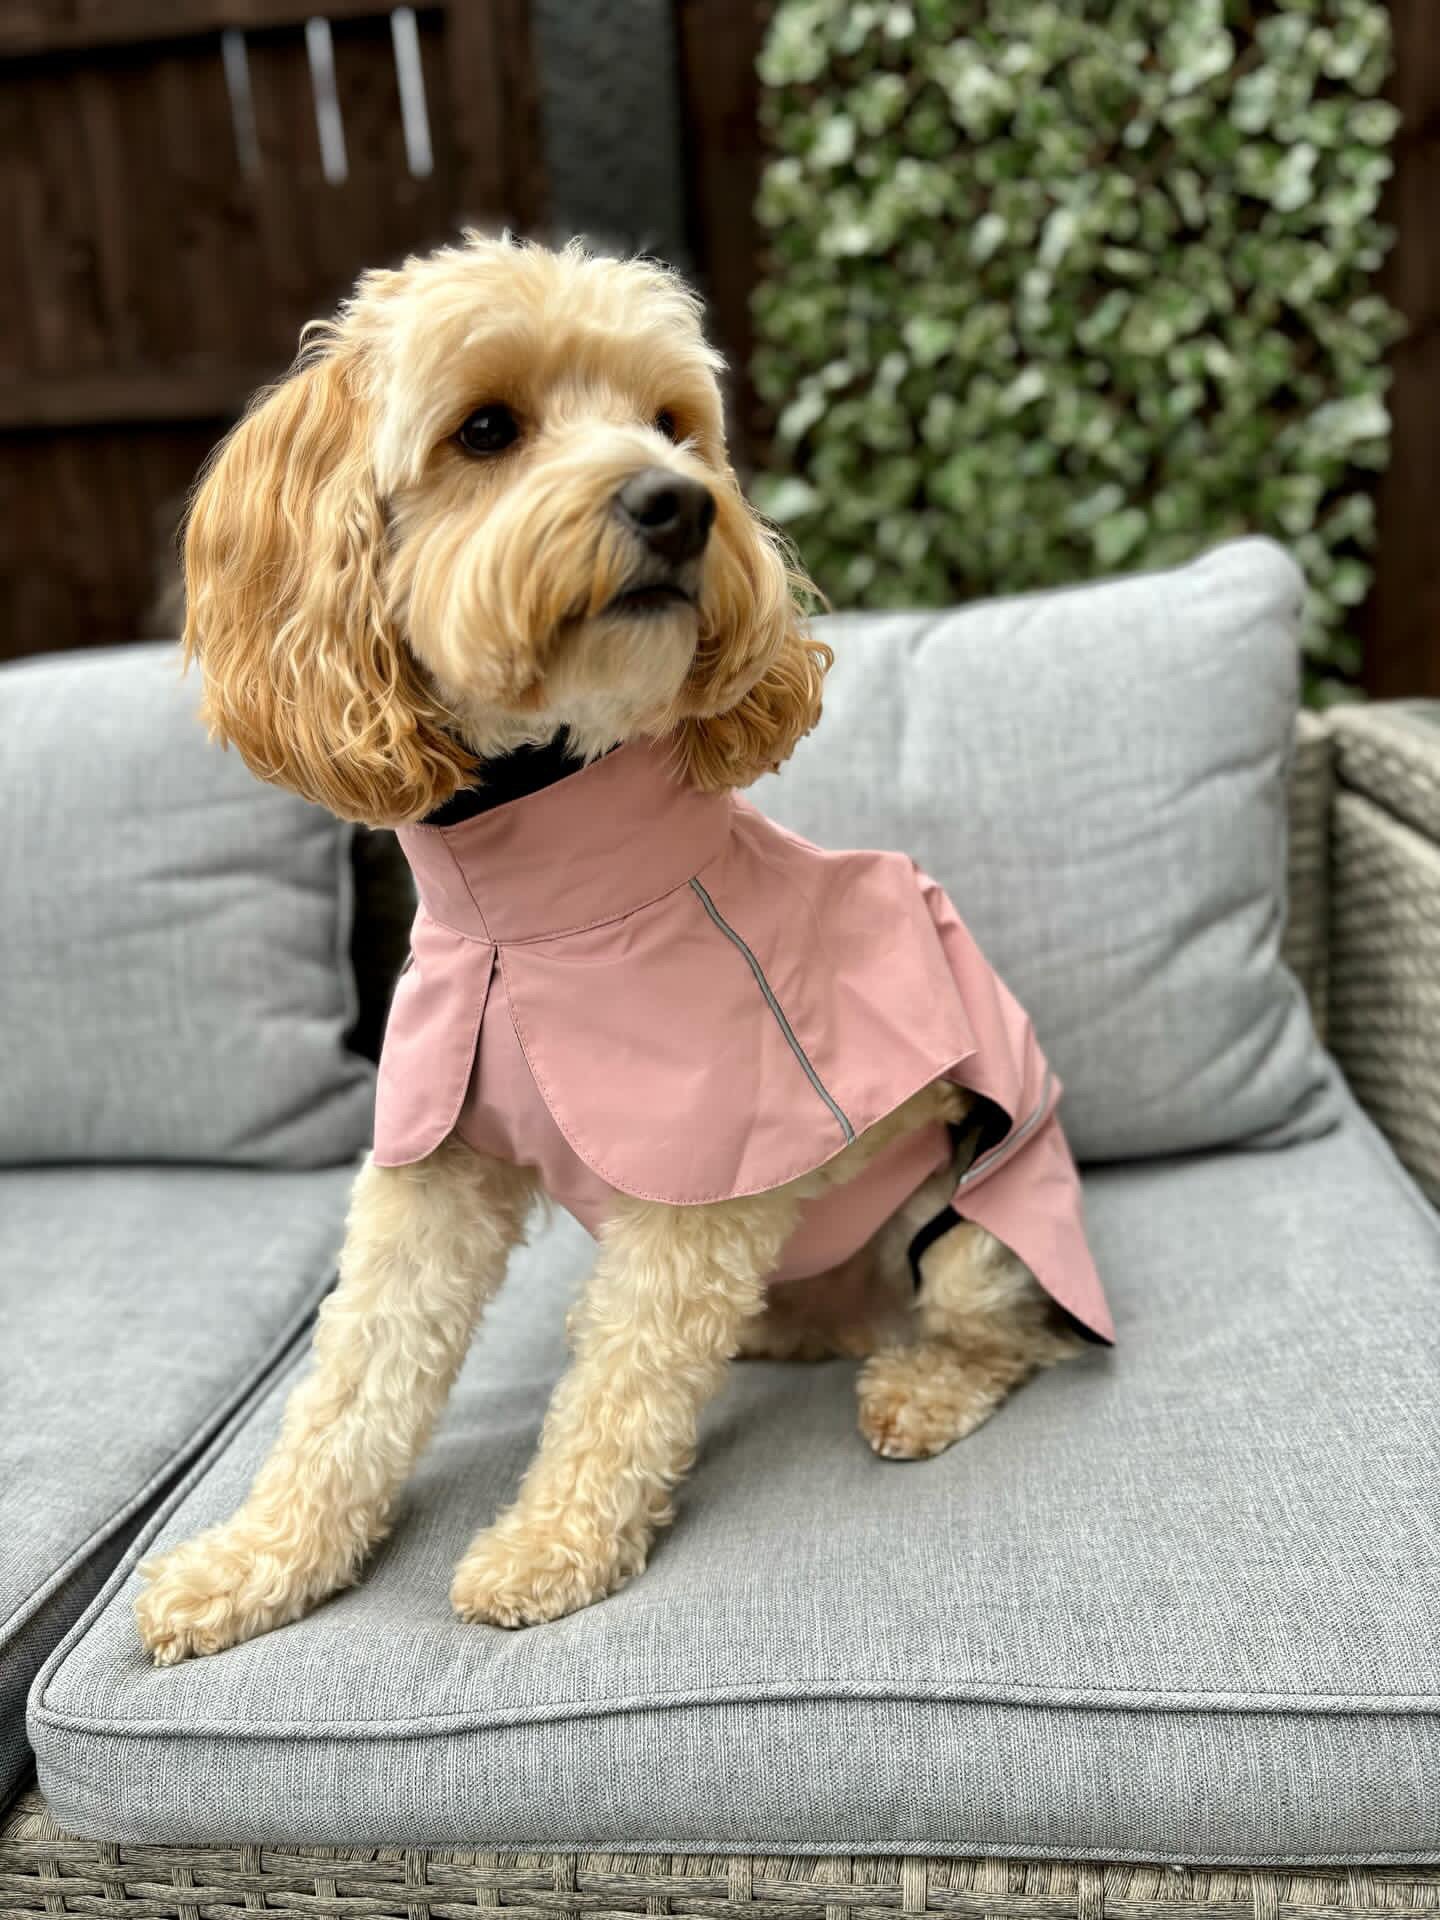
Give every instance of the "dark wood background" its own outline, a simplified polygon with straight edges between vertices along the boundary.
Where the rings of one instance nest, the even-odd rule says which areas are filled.
[[[535,56],[526,0],[447,0],[415,10],[434,168],[417,179],[407,162],[388,0],[6,0],[0,11],[0,658],[171,631],[174,611],[164,605],[178,507],[202,459],[254,387],[288,365],[304,320],[329,310],[360,269],[453,235],[463,221],[545,233],[548,209]],[[1397,55],[1392,91],[1405,116],[1387,214],[1399,233],[1386,284],[1411,326],[1394,355],[1394,453],[1380,493],[1378,584],[1365,614],[1367,684],[1378,694],[1440,693],[1440,239],[1440,36],[1433,31],[1436,0],[1393,0]],[[672,0],[683,129],[687,252],[732,365],[744,368],[750,347],[748,300],[760,253],[751,210],[760,163],[754,70],[766,0]],[[328,20],[349,172],[342,182],[324,176],[304,23],[318,8]],[[241,35],[253,111],[254,148],[241,156],[221,35]],[[742,445],[764,432],[742,383],[732,408]]]
[[[306,319],[329,311],[359,270],[454,235],[464,221],[544,232],[548,208],[527,0],[453,0],[416,9],[434,169],[423,179],[409,173],[388,0],[327,0],[327,16],[349,173],[342,182],[324,177],[305,28],[317,0],[6,0],[0,11],[0,227],[0,658],[124,639],[173,626],[173,609],[157,603],[172,572],[176,510],[205,455],[255,387],[287,367]],[[721,0],[674,0],[681,89],[690,131],[686,158],[689,246],[727,348],[742,365],[749,345],[747,303],[754,257],[749,221],[757,168],[754,65],[760,30],[758,7]],[[222,43],[224,29],[242,32],[254,122],[254,149],[245,165],[233,120]]]

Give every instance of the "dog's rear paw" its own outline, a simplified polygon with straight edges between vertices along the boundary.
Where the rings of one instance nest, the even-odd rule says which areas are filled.
[[[986,1378],[984,1372],[968,1367],[961,1355],[922,1345],[889,1349],[873,1356],[861,1370],[857,1385],[860,1431],[875,1452],[886,1459],[913,1460],[933,1457],[979,1427],[999,1405],[1007,1389]]]

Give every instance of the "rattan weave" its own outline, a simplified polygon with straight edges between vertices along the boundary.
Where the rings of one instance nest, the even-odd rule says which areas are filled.
[[[1440,703],[1415,701],[1387,703],[1336,710],[1327,721],[1334,744],[1338,776],[1343,785],[1367,796],[1434,844],[1440,844]]]
[[[1337,714],[1333,724],[1338,779],[1332,818],[1328,1040],[1353,1090],[1427,1195],[1440,1203],[1440,707],[1398,705]]]
[[[1316,1031],[1323,1043],[1326,1037],[1328,976],[1327,963],[1330,902],[1330,814],[1334,781],[1332,735],[1319,716],[1303,711],[1298,718],[1289,781],[1288,901],[1283,956],[1307,994]]]
[[[1428,1196],[1440,1203],[1440,849],[1361,795],[1343,792],[1337,796],[1333,825],[1337,878],[1332,917],[1331,1042],[1353,1090]]]
[[[1308,1920],[1440,1910],[1440,1869],[1266,1871],[902,1858],[803,1858],[495,1852],[457,1850],[116,1846],[64,1838],[36,1794],[24,1795],[0,1830],[0,1915],[103,1914],[118,1920],[233,1920],[259,1913],[312,1916],[312,1920],[448,1920],[494,1909],[553,1920],[553,1916],[668,1915],[740,1920],[783,1914],[794,1920],[885,1920],[894,1915],[996,1916],[996,1920],[1137,1920],[1141,1915],[1210,1920]]]

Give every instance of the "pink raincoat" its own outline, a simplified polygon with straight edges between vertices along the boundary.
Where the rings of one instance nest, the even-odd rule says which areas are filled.
[[[901,853],[827,852],[772,823],[736,793],[702,794],[678,781],[664,746],[634,743],[544,788],[455,825],[400,828],[421,901],[388,1024],[379,1073],[374,1160],[385,1167],[418,1161],[453,1133],[477,1150],[537,1168],[549,1195],[598,1233],[620,1193],[682,1206],[770,1190],[813,1170],[931,1081],[944,1076],[994,1102],[1009,1125],[960,1177],[952,1204],[1016,1252],[1056,1300],[1093,1333],[1109,1341],[1113,1327],[1085,1240],[1079,1183],[1056,1113],[1060,1090],[1024,1013],[986,962],[942,890]],[[821,1273],[851,1255],[952,1153],[947,1131],[936,1124],[891,1145],[850,1182],[807,1204],[775,1278]]]

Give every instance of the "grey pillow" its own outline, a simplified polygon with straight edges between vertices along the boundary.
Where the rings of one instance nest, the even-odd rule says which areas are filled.
[[[780,774],[755,786],[754,800],[782,823],[828,846],[902,847],[944,885],[999,971],[1027,1008],[1066,1090],[1063,1116],[1074,1151],[1091,1161],[1164,1154],[1246,1140],[1271,1144],[1321,1131],[1335,1116],[1335,1087],[1298,985],[1280,960],[1285,884],[1285,779],[1297,705],[1301,576],[1281,548],[1254,538],[1227,545],[1179,570],[946,612],[834,617],[816,624],[836,652],[823,721]]]
[[[174,647],[143,645],[22,663],[0,671],[3,914],[0,918],[0,1025],[6,1061],[0,1080],[0,1160],[12,1164],[63,1161],[184,1161],[308,1167],[348,1160],[369,1144],[373,1070],[344,1044],[357,1007],[348,949],[352,908],[351,831],[319,809],[254,779],[237,756],[210,743],[197,717],[198,684],[181,678]]]

